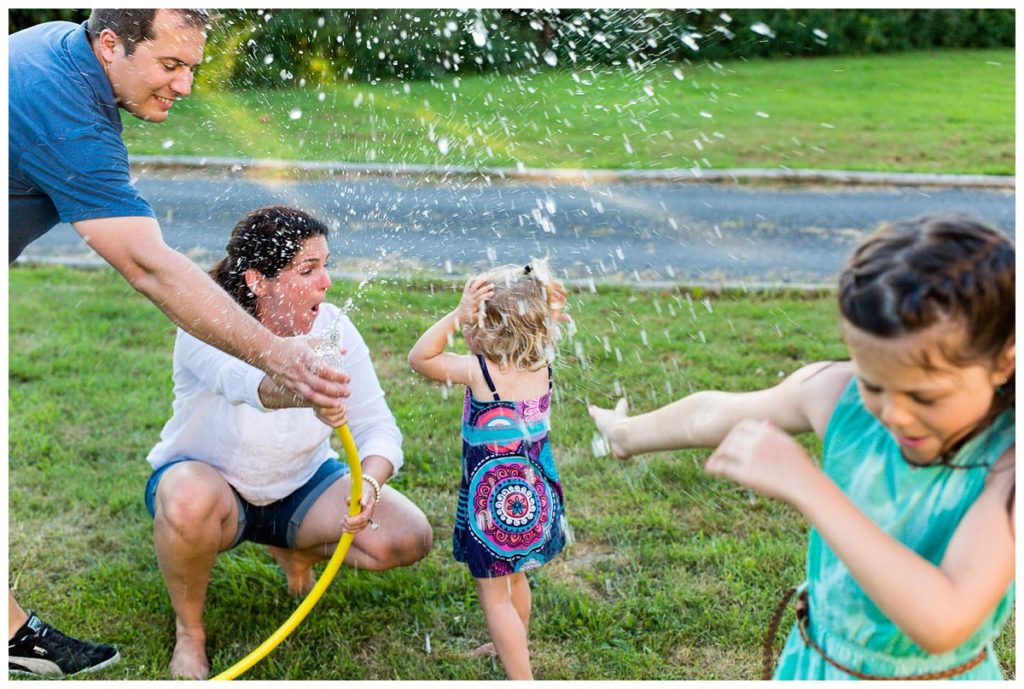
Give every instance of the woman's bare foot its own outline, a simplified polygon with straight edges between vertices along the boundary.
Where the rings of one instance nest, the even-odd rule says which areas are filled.
[[[496,651],[493,642],[488,642],[479,646],[469,654],[473,657],[477,657],[495,655]]]
[[[206,680],[209,674],[209,665],[205,649],[205,638],[179,631],[176,635],[176,642],[169,665],[171,676],[175,679],[185,679]]]
[[[295,596],[304,596],[312,590],[316,582],[311,566],[317,561],[306,557],[294,550],[272,546],[268,546],[271,554],[286,576],[289,593]]]

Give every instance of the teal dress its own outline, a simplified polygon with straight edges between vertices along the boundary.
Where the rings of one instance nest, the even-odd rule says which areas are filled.
[[[823,470],[869,518],[886,532],[937,566],[940,562],[955,529],[983,489],[988,470],[1014,442],[1014,411],[1004,413],[987,429],[964,445],[951,462],[961,468],[943,466],[915,467],[904,460],[894,439],[864,406],[853,378],[840,398],[827,427],[823,443]],[[835,661],[858,672],[891,677],[939,672],[961,665],[987,647],[989,655],[978,665],[954,678],[964,680],[1003,679],[992,645],[1010,615],[1014,602],[1014,582],[1009,587],[996,607],[964,645],[946,653],[933,656],[919,647],[876,607],[851,576],[850,571],[814,528],[810,530],[806,579],[810,637]],[[827,663],[819,653],[806,644],[794,624],[775,671],[775,679],[840,680],[855,678]]]

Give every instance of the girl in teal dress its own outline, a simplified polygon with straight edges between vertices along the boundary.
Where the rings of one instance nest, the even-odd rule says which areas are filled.
[[[773,675],[779,679],[1002,679],[992,645],[1007,620],[1014,603],[1014,481],[1015,275],[1013,246],[1003,234],[965,216],[941,216],[887,225],[858,247],[841,274],[838,291],[841,330],[851,360],[806,365],[773,388],[747,393],[699,392],[647,414],[628,418],[624,399],[613,410],[589,409],[618,458],[665,448],[716,447],[704,469],[796,507],[811,523],[805,582],[799,587],[798,614]],[[790,434],[813,431],[824,441],[820,468]]]
[[[527,266],[501,266],[468,281],[458,307],[425,332],[408,355],[411,368],[436,381],[466,385],[462,422],[462,473],[453,538],[454,555],[473,575],[492,642],[509,679],[532,679],[527,639],[532,597],[525,572],[545,564],[562,550],[567,539],[562,487],[549,442],[553,358],[566,294],[560,283],[548,275],[546,264],[542,260]],[[460,324],[472,355],[460,355],[444,350]],[[486,643],[478,652],[492,647]]]

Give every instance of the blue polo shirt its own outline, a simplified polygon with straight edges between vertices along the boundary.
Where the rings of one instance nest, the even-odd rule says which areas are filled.
[[[109,80],[89,44],[85,23],[48,22],[9,35],[9,261],[14,262],[24,247],[61,221],[69,223],[83,220],[112,217],[143,216],[155,217],[154,211],[131,182],[127,150],[121,138],[122,124]]]

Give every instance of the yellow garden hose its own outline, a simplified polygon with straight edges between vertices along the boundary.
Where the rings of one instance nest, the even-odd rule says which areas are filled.
[[[345,532],[342,536],[335,551],[318,582],[291,616],[269,637],[258,647],[234,665],[211,679],[214,680],[234,680],[261,660],[275,648],[299,625],[320,599],[339,569],[354,537],[353,533]],[[360,513],[360,502],[362,495],[362,476],[360,460],[354,440],[346,424],[336,429],[344,449],[350,470],[351,481],[349,515],[354,516]]]

